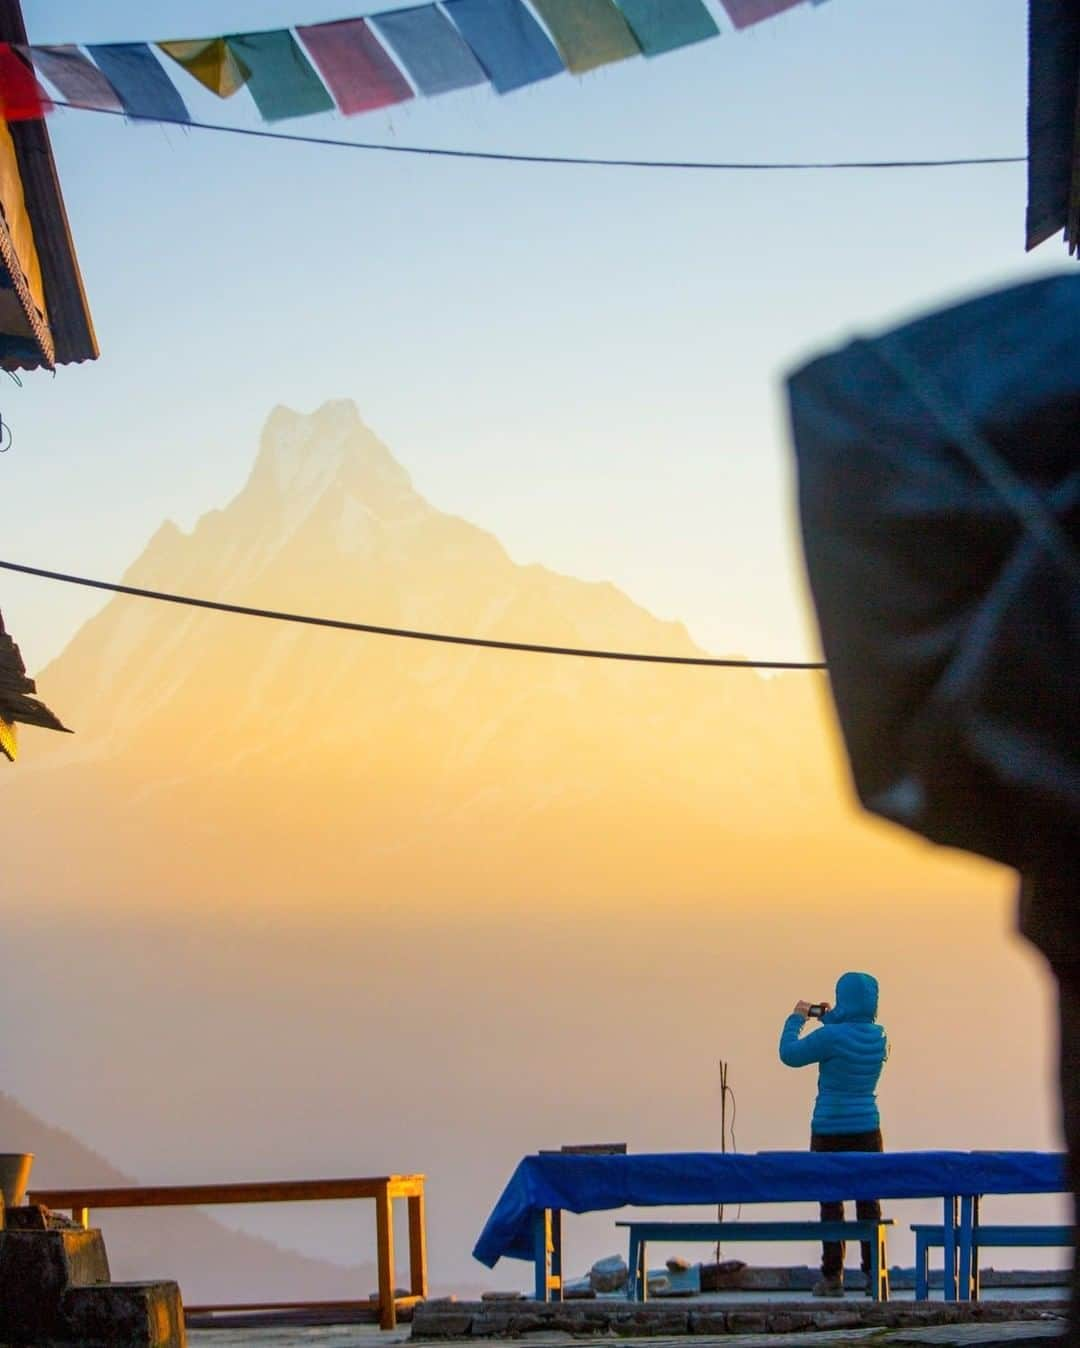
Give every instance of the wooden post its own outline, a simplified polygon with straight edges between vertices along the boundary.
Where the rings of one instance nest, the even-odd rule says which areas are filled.
[[[394,1329],[396,1325],[393,1213],[389,1184],[383,1184],[376,1198],[378,1275],[380,1307],[380,1325],[382,1329]]]
[[[421,1192],[408,1198],[409,1247],[410,1253],[410,1289],[413,1295],[427,1298],[428,1288],[424,1193]]]
[[[89,1229],[89,1209],[86,1207],[72,1207],[72,1219],[77,1225],[81,1226],[84,1230]]]

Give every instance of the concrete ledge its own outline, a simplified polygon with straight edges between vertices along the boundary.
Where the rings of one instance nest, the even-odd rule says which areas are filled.
[[[628,1338],[691,1335],[781,1335],[830,1331],[920,1329],[939,1326],[1047,1321],[1047,1316],[1065,1315],[1066,1303],[1004,1301],[961,1303],[853,1300],[845,1303],[799,1302],[744,1303],[737,1305],[710,1303],[636,1303],[612,1300],[543,1302],[521,1300],[514,1302],[433,1302],[416,1306],[410,1338],[421,1341],[473,1338],[516,1338],[536,1334],[564,1333],[577,1337],[613,1337]]]

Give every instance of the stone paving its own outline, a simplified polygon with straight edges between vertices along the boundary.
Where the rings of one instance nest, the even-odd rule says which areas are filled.
[[[873,1324],[856,1327],[836,1316],[837,1323],[818,1329],[805,1327],[796,1332],[740,1332],[670,1332],[667,1317],[654,1314],[640,1324],[637,1331],[624,1319],[617,1330],[594,1323],[579,1332],[541,1327],[520,1335],[506,1326],[498,1337],[521,1348],[565,1348],[587,1339],[634,1348],[861,1348],[1017,1348],[1064,1348],[1063,1307],[1009,1302],[990,1311],[984,1306],[969,1308],[981,1318],[975,1322],[938,1324]],[[415,1338],[409,1324],[387,1333],[370,1324],[334,1326],[210,1329],[188,1331],[189,1348],[398,1348]],[[442,1343],[493,1337],[488,1322],[474,1335],[472,1323],[446,1322]],[[749,1329],[764,1322],[753,1317],[773,1316],[780,1309],[775,1303],[770,1307],[744,1308],[740,1319],[726,1322]],[[942,1306],[922,1303],[921,1317],[953,1313]],[[479,1313],[480,1303],[457,1303],[464,1314]],[[438,1341],[440,1337],[421,1330],[420,1342]],[[817,1315],[826,1317],[830,1312],[818,1308]],[[871,1310],[864,1302],[861,1311]]]
[[[874,1328],[806,1332],[798,1335],[746,1334],[694,1337],[693,1348],[860,1348],[861,1344],[869,1348],[1052,1348],[1062,1335],[1061,1321],[1036,1320],[1027,1322],[955,1325],[913,1329],[885,1330]],[[377,1344],[392,1348],[409,1338],[408,1328],[385,1334],[373,1326],[351,1326],[249,1330],[202,1330],[189,1332],[189,1348],[376,1348]],[[686,1337],[618,1338],[623,1348],[687,1348]],[[565,1332],[529,1336],[528,1348],[561,1348],[582,1343],[580,1339]]]

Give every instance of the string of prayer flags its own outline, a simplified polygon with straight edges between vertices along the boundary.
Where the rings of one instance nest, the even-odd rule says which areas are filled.
[[[456,29],[436,5],[428,4],[416,8],[394,11],[374,16],[372,22],[391,48],[420,94],[430,96],[487,83],[487,76],[471,50]]]
[[[2,42],[0,46],[0,112],[7,121],[33,120],[42,118],[52,107],[51,101],[35,77],[33,66],[8,43]]]
[[[231,35],[224,39],[232,54],[248,72],[247,86],[263,119],[270,122],[330,111],[334,106],[333,100],[288,29]]]
[[[45,45],[27,48],[36,69],[54,88],[64,101],[77,107],[115,111],[123,111],[119,97],[102,72],[74,45]]]
[[[600,66],[638,55],[641,50],[624,17],[610,0],[530,0],[551,33],[567,67],[572,73],[581,74]]]
[[[246,84],[251,72],[241,63],[223,37],[210,39],[161,41],[156,46],[214,94],[223,98],[231,97]]]
[[[718,36],[719,29],[702,0],[615,0],[645,56],[651,57]]]
[[[71,106],[121,112],[142,119],[188,124],[192,120],[174,80],[176,65],[218,98],[230,98],[246,86],[262,119],[271,122],[337,110],[349,115],[488,83],[501,95],[564,72],[581,73],[640,54],[652,57],[716,37],[720,30],[704,0],[449,0],[420,0],[408,7],[317,24],[196,39],[157,41],[113,44],[16,46],[0,43],[0,119],[39,118],[54,107],[35,77],[35,71]],[[742,29],[794,8],[806,0],[718,0],[736,28]]]
[[[563,72],[564,67],[558,53],[538,23],[519,0],[445,0],[445,9],[485,70],[494,88],[500,95]]]
[[[144,43],[89,45],[88,50],[120,100],[124,111],[130,115],[142,119],[187,123],[190,119],[186,106],[148,45]]]
[[[736,29],[742,29],[777,15],[803,2],[803,0],[720,0]]]
[[[342,114],[353,115],[413,98],[413,90],[363,18],[297,27],[297,32],[314,61]]]

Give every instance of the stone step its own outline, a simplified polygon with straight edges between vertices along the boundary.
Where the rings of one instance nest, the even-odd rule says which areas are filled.
[[[70,1289],[109,1282],[109,1269],[104,1243],[100,1231],[67,1230],[43,1231],[2,1230],[0,1234],[0,1341],[33,1342],[59,1333],[59,1310],[61,1299]]]
[[[63,1340],[83,1348],[184,1348],[186,1341],[182,1303],[178,1284],[170,1281],[115,1283],[70,1288],[61,1299],[60,1312],[64,1329]]]

